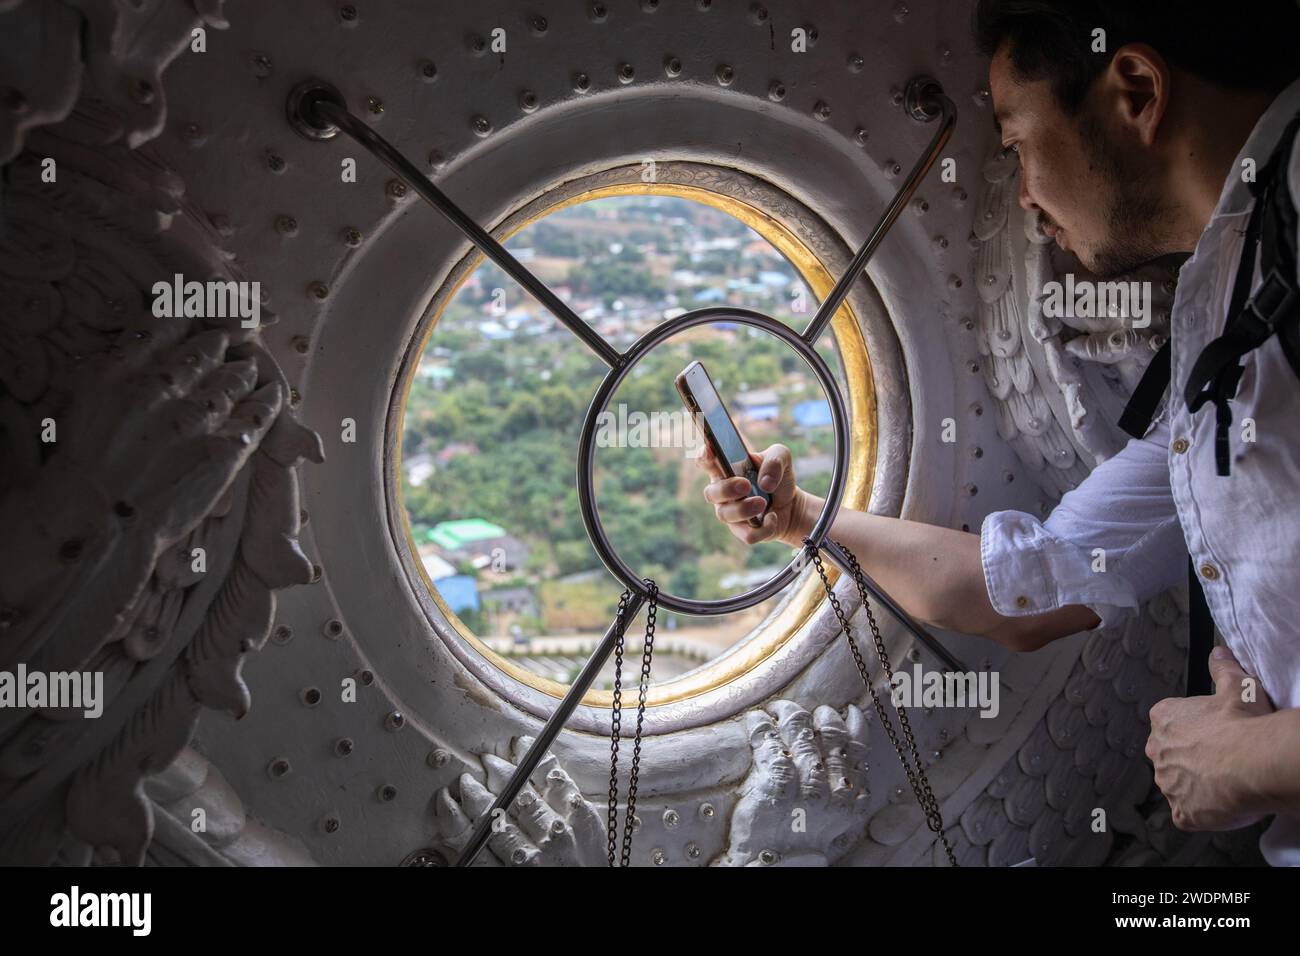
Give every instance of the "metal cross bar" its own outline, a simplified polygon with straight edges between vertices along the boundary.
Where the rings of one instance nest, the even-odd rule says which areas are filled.
[[[645,601],[640,595],[634,593],[629,596],[623,621],[616,618],[568,691],[539,733],[492,806],[480,819],[468,842],[454,864],[458,867],[469,866],[487,841],[498,813],[506,814],[510,805],[531,775],[613,651],[621,633],[636,616]]]
[[[845,298],[888,231],[892,226],[949,139],[956,122],[956,107],[935,80],[919,76],[908,83],[905,95],[905,104],[911,116],[921,122],[928,122],[941,117],[941,123],[925,153],[920,157],[843,275],[823,302],[802,335],[810,345],[814,344]]]

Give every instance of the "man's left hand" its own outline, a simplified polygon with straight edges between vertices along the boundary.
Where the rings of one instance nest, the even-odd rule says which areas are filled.
[[[1150,712],[1151,733],[1145,751],[1154,764],[1155,781],[1170,803],[1173,825],[1184,831],[1237,829],[1255,823],[1266,814],[1256,806],[1255,796],[1246,785],[1237,763],[1242,748],[1265,746],[1265,741],[1250,733],[1246,721],[1273,712],[1273,708],[1258,680],[1246,674],[1226,647],[1215,647],[1208,664],[1216,687],[1214,695],[1183,698],[1167,698],[1155,703]]]

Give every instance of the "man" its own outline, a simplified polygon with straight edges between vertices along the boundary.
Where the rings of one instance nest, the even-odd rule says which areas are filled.
[[[1166,588],[1185,582],[1189,550],[1222,641],[1209,660],[1214,695],[1161,700],[1151,709],[1148,754],[1177,826],[1187,830],[1231,830],[1276,815],[1260,846],[1273,865],[1300,865],[1300,384],[1275,335],[1240,359],[1244,370],[1228,408],[1256,434],[1229,430],[1230,475],[1217,473],[1215,407],[1189,412],[1183,392],[1195,359],[1223,330],[1252,207],[1249,170],[1262,170],[1300,105],[1300,10],[1294,1],[1211,4],[981,0],[975,16],[977,39],[991,59],[990,88],[1003,144],[1019,154],[1019,202],[1044,231],[1101,278],[1112,277],[1162,255],[1192,251],[1180,274],[1171,320],[1172,386],[1163,413],[1146,433],[1099,467],[1043,521],[1015,511],[990,514],[978,535],[844,509],[831,528],[875,579],[914,615],[934,625],[982,635],[1022,651],[1118,618]],[[736,536],[747,543],[775,539],[800,547],[823,503],[796,486],[788,448],[775,444],[754,458],[773,504],[760,529],[744,523],[764,510],[744,479],[724,479],[710,456],[700,459],[713,478],[704,494]],[[1280,162],[1293,196],[1300,197],[1300,148]],[[1095,547],[1107,555],[1106,573],[1092,572]],[[1300,262],[1289,267],[1300,282]]]

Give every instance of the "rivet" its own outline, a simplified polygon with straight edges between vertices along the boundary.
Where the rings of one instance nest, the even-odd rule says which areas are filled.
[[[434,62],[428,59],[419,61],[417,69],[419,75],[425,82],[431,82],[437,78],[437,68]]]
[[[958,275],[950,275],[948,284],[951,289],[956,290],[962,288],[963,284],[963,280]]]
[[[291,347],[299,354],[307,354],[310,349],[310,340],[305,336],[298,335],[291,338]]]
[[[269,170],[278,174],[283,172],[286,167],[286,163],[284,159],[278,155],[273,153],[267,153],[266,162]]]
[[[921,656],[919,649],[915,648],[908,649],[907,656],[910,662],[916,663],[920,661]]]
[[[488,135],[492,129],[492,124],[487,118],[481,115],[475,115],[471,120],[471,127],[477,136],[483,137]]]
[[[304,704],[310,707],[319,704],[322,696],[321,692],[318,688],[310,687],[303,690],[302,695],[302,700]]]
[[[607,16],[607,8],[604,2],[592,2],[588,8],[588,17],[595,22],[604,22]]]
[[[708,12],[712,7],[712,0],[696,0],[696,7],[702,12]]]
[[[716,811],[714,807],[711,803],[706,802],[700,805],[699,812],[701,817],[705,819],[710,819],[715,815]]]
[[[405,724],[405,717],[400,711],[393,711],[388,714],[385,719],[385,727],[390,731],[397,731],[403,728]]]
[[[269,776],[273,779],[280,779],[287,775],[291,772],[291,766],[289,762],[286,758],[281,757],[275,759],[269,764],[267,769]]]
[[[891,178],[900,174],[902,170],[901,164],[892,159],[887,159],[882,168],[886,176]]]
[[[137,103],[143,106],[149,106],[154,102],[155,94],[153,84],[147,80],[141,79],[133,81],[132,88],[132,94]]]
[[[363,685],[368,686],[372,685],[374,682],[374,676],[373,672],[367,669],[363,669],[358,674],[360,680]]]
[[[429,766],[436,769],[446,766],[450,759],[450,755],[447,751],[440,749],[435,749],[428,754],[426,761]]]
[[[665,827],[672,828],[677,826],[680,821],[680,816],[676,810],[672,809],[667,809],[663,815],[663,822]]]
[[[625,84],[631,83],[634,80],[635,74],[634,68],[630,63],[624,62],[618,66],[617,74],[619,81]]]
[[[658,9],[659,5],[658,0],[641,0],[640,6],[643,12],[652,13]]]
[[[280,625],[275,628],[272,635],[272,640],[276,643],[282,645],[287,644],[292,638],[292,629],[286,625]]]
[[[686,845],[685,852],[688,858],[693,859],[698,859],[701,855],[701,849],[696,843],[692,842]]]
[[[576,92],[583,93],[587,92],[590,87],[590,77],[585,73],[580,72],[574,74],[572,79],[573,87]]]
[[[529,23],[534,32],[540,35],[546,33],[548,26],[548,21],[544,16],[537,15],[530,17]]]
[[[964,188],[958,186],[953,188],[952,193],[952,198],[955,205],[962,205],[968,200],[968,194]]]
[[[664,62],[664,67],[666,75],[670,77],[676,77],[680,75],[683,69],[682,63],[680,59],[676,57],[667,57]]]
[[[511,853],[511,863],[514,865],[522,865],[527,859],[527,852],[523,847],[518,847]]]
[[[768,93],[769,99],[778,102],[782,101],[786,95],[786,88],[784,84],[778,80],[774,80],[769,84]]]
[[[1014,472],[1008,470],[1003,472],[1003,482],[1009,484],[1015,482],[1015,476]]]
[[[259,78],[265,78],[271,75],[273,65],[269,56],[264,53],[255,53],[250,57],[253,74]]]
[[[355,248],[361,244],[362,238],[360,231],[353,227],[345,227],[341,233],[342,240],[347,246]]]
[[[967,363],[967,368],[970,373],[974,374],[980,372],[980,364],[976,361],[972,360]]]
[[[298,231],[298,223],[294,217],[286,215],[280,215],[275,222],[275,228],[281,234],[287,236],[295,236]]]
[[[666,862],[667,857],[663,849],[659,848],[654,848],[651,853],[651,859],[654,865],[661,866]]]
[[[829,104],[824,101],[819,101],[814,105],[813,114],[815,118],[821,121],[827,121],[831,114],[831,108]]]
[[[329,619],[323,627],[323,632],[327,638],[338,639],[343,633],[344,627],[342,623],[339,619]]]
[[[390,784],[385,784],[378,788],[377,793],[378,798],[384,802],[391,802],[397,797],[397,791],[396,787]]]
[[[466,39],[467,46],[474,55],[481,55],[485,53],[488,47],[486,39],[480,35],[474,34],[470,34]]]
[[[538,107],[538,97],[532,90],[525,90],[520,95],[519,101],[521,109],[527,113],[533,113]]]
[[[971,446],[970,453],[973,458],[979,459],[983,457],[983,449],[979,446]]]
[[[970,497],[975,497],[978,493],[978,486],[972,483],[970,483],[964,486],[964,492]]]
[[[986,106],[990,100],[990,91],[986,89],[981,89],[976,92],[972,98],[976,105],[982,107]]]
[[[892,15],[896,22],[901,23],[906,19],[910,11],[906,4],[900,2],[894,6]]]
[[[191,122],[184,125],[182,129],[182,136],[187,143],[192,147],[197,147],[202,145],[207,140],[200,124]]]
[[[751,21],[757,25],[761,25],[769,20],[769,12],[766,7],[759,3],[751,3],[749,11]]]
[[[847,64],[849,69],[853,72],[861,72],[865,64],[864,58],[859,53],[851,53],[848,58]]]
[[[891,88],[889,100],[893,106],[900,107],[904,104],[905,97],[903,90],[896,86]]]
[[[339,7],[339,15],[340,19],[344,24],[349,26],[353,25],[357,22],[358,16],[357,8],[351,4],[345,4]]]
[[[936,246],[940,249],[947,249],[949,245],[949,242],[945,236],[941,235],[936,235],[933,240]]]
[[[734,68],[728,64],[720,64],[715,71],[715,77],[718,83],[723,86],[728,86],[734,81],[735,73]]]
[[[369,96],[366,101],[367,109],[374,115],[381,115],[384,111],[384,105],[381,99],[374,96]]]
[[[338,831],[341,825],[340,821],[337,817],[331,816],[325,818],[322,822],[322,828],[326,834],[332,834]]]
[[[299,516],[300,524],[306,524],[309,520],[310,515],[307,509],[300,509]]]
[[[354,741],[348,737],[341,737],[336,741],[334,749],[336,754],[341,757],[346,757],[353,753],[355,746]]]
[[[309,295],[317,300],[323,300],[327,298],[329,293],[328,286],[317,279],[309,284],[307,290]]]
[[[776,863],[779,857],[776,852],[769,849],[764,849],[758,854],[759,861],[764,865],[772,865]]]
[[[318,564],[313,564],[312,568],[311,583],[316,583],[323,577],[323,568]],[[302,398],[296,389],[291,389],[291,404],[298,404]]]
[[[434,149],[429,152],[427,158],[427,162],[431,171],[435,171],[442,167],[445,162],[445,157],[440,150]]]
[[[860,146],[864,146],[868,139],[868,133],[864,127],[859,126],[855,129],[854,136],[855,140]]]

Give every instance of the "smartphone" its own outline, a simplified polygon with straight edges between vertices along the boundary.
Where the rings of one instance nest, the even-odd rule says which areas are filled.
[[[770,495],[760,490],[757,482],[758,470],[749,457],[747,447],[703,365],[698,361],[692,361],[674,380],[683,401],[728,477],[746,477],[751,483],[751,496],[760,496],[766,503],[764,516],[771,503]],[[762,527],[762,516],[748,518],[748,523],[754,527]]]

